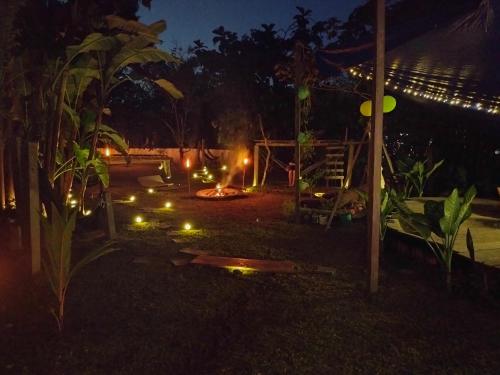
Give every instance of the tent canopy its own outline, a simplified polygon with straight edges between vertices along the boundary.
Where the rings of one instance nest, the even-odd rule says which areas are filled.
[[[386,55],[386,89],[400,91],[415,98],[422,98],[487,112],[500,115],[500,0],[482,0],[478,8],[445,27],[426,32],[393,48],[388,42],[388,51]],[[345,53],[333,50],[327,50],[319,52],[318,59],[329,66],[337,68],[342,67],[354,76],[371,80],[373,72],[373,62],[369,57],[357,65],[350,65],[355,58],[371,52],[365,45],[352,50],[347,59]]]

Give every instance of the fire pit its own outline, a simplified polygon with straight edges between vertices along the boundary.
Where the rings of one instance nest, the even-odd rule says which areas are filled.
[[[239,189],[233,188],[227,186],[223,188],[221,184],[217,184],[215,188],[201,190],[197,191],[196,196],[198,198],[210,200],[227,200],[248,197]]]

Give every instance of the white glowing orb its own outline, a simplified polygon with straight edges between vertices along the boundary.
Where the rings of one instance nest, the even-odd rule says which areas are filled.
[[[185,223],[183,226],[184,229],[186,230],[190,230],[192,229],[192,225],[189,223]]]
[[[142,223],[143,221],[143,220],[142,216],[139,216],[139,215],[135,217],[134,220],[136,223]]]

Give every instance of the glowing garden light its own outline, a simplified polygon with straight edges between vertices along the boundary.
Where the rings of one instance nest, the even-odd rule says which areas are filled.
[[[91,215],[92,211],[90,210],[84,210],[83,213],[84,216],[88,216]]]
[[[138,224],[139,224],[143,222],[144,220],[142,216],[138,215],[136,217],[135,215],[134,222]]]
[[[166,203],[165,201],[164,207],[168,209],[172,207],[172,202],[168,201]]]
[[[111,148],[107,147],[105,149],[105,155],[106,157],[110,157],[111,151],[110,153],[110,149]]]
[[[185,224],[184,222],[183,229],[186,230],[190,230],[192,229],[192,225],[188,222],[186,222]]]
[[[211,174],[210,174],[207,176],[209,180],[212,180],[213,179],[213,175]]]
[[[135,202],[136,200],[136,199],[135,195],[131,195],[129,198],[130,203],[131,202]]]
[[[147,191],[149,194],[152,194],[156,191],[152,188],[148,188]]]
[[[196,179],[198,178],[198,174],[197,173],[193,173],[193,178]]]
[[[226,171],[227,169],[227,165],[223,165],[221,168],[222,171]]]

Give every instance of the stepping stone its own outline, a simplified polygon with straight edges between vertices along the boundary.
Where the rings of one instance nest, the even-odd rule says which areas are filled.
[[[184,266],[190,263],[191,262],[191,258],[185,257],[177,257],[175,258],[171,258],[170,261],[174,266]]]
[[[206,255],[199,255],[190,262],[193,264],[197,264],[221,268],[226,268],[232,270],[250,271],[280,273],[293,273],[297,272],[298,267],[293,261],[283,261],[263,260],[239,258],[225,257]]]
[[[201,250],[189,248],[184,248],[179,250],[180,254],[181,253],[198,256],[199,255],[207,255],[210,253],[207,251]]]

